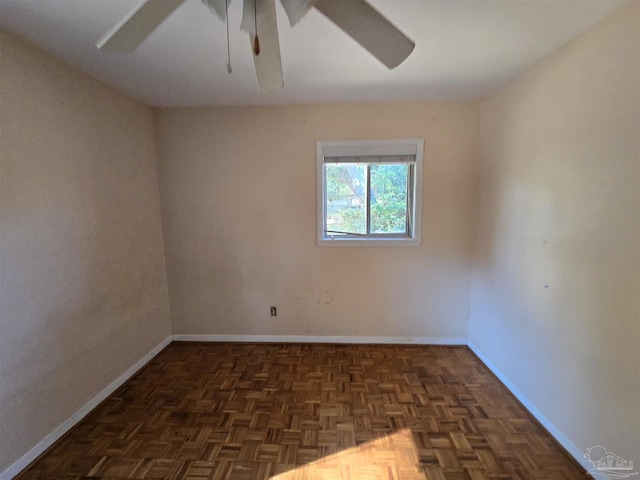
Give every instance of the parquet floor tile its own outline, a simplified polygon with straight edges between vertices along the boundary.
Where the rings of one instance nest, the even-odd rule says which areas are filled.
[[[347,480],[571,480],[589,478],[466,347],[412,346],[173,343],[21,474],[18,480]]]

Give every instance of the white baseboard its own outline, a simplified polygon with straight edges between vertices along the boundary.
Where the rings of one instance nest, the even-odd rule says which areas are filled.
[[[375,336],[319,336],[297,335],[223,335],[173,334],[173,340],[179,342],[219,342],[258,343],[314,343],[357,344],[405,344],[428,345],[467,345],[467,338],[447,337],[397,337]]]
[[[0,480],[11,480],[73,427],[110,395],[114,392],[135,374],[172,341],[172,337],[169,336],[138,361],[69,418],[52,432],[43,439],[24,455],[4,471],[0,475]]]
[[[590,463],[585,462],[584,453],[537,408],[494,364],[483,354],[474,343],[467,339],[467,345],[479,358],[498,378],[505,386],[562,446],[587,472],[593,467]]]

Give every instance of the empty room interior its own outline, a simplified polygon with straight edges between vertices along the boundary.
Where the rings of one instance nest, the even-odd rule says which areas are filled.
[[[639,477],[640,453],[640,0],[111,0],[0,0],[0,480],[249,479],[561,480]]]

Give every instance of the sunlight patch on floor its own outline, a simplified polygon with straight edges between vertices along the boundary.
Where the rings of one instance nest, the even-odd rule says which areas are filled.
[[[427,480],[419,465],[418,452],[410,430],[405,429],[392,434],[337,453],[272,477],[271,480],[417,480]]]

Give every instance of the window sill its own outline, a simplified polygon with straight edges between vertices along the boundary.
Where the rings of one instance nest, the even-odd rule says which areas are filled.
[[[344,238],[336,239],[322,239],[317,241],[317,245],[320,247],[417,247],[421,245],[421,239],[416,239],[401,238],[393,239],[380,239],[370,238],[366,239],[350,238],[346,239]]]

